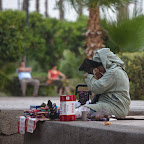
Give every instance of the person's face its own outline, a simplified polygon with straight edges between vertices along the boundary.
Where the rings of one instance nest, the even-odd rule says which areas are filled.
[[[25,67],[25,63],[23,62],[22,61],[20,65],[22,66],[20,67]]]
[[[57,68],[57,66],[55,66],[51,69],[56,70]]]

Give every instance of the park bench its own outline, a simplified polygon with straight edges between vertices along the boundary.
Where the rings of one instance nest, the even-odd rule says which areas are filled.
[[[49,86],[53,86],[55,85],[44,83],[40,83],[40,88],[42,88],[42,96],[46,96],[46,88],[51,87]]]
[[[47,94],[46,93],[46,89],[51,86],[55,86],[51,84],[44,83],[44,78],[42,81],[42,78],[35,78],[33,79],[38,79],[40,82],[39,95],[42,96],[46,96]],[[13,81],[14,79],[14,90],[15,88],[14,93],[13,95],[17,96],[21,96],[22,92],[21,91],[21,87],[18,77],[16,77],[18,76],[14,77]],[[28,83],[27,88],[28,86],[27,91],[32,91],[33,89],[33,86],[29,84]],[[29,92],[27,93],[31,93],[33,92]],[[31,88],[32,90],[30,90]]]

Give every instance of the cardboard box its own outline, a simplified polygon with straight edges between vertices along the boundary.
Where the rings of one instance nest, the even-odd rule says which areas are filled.
[[[60,96],[60,121],[74,121],[75,119],[75,95],[64,95]]]

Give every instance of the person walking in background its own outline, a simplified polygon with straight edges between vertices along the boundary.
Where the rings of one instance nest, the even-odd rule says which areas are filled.
[[[49,84],[56,85],[58,88],[58,92],[60,97],[63,93],[63,88],[65,90],[67,94],[70,94],[70,91],[67,85],[65,86],[64,87],[64,82],[66,82],[66,76],[61,72],[57,70],[57,65],[55,64],[53,64],[52,67],[48,72],[48,78],[47,83]],[[62,79],[59,78],[62,77]]]
[[[32,78],[31,74],[32,68],[28,67],[29,68],[26,68],[25,63],[26,62],[22,61],[20,62],[20,66],[17,70],[18,77],[20,81],[22,92],[22,96],[25,96],[26,94],[26,90],[27,84],[30,84],[34,86],[33,96],[37,96],[38,94],[39,87],[40,83],[39,80],[35,79]]]

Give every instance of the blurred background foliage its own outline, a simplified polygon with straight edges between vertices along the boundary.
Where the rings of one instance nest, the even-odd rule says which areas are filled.
[[[58,64],[58,69],[64,73],[68,77],[69,81],[69,85],[73,94],[74,94],[75,86],[80,83],[84,83],[84,73],[77,71],[85,56],[83,51],[86,48],[85,43],[85,38],[83,35],[87,28],[87,22],[88,18],[84,16],[79,17],[76,22],[61,21],[56,19],[47,17],[45,18],[40,14],[36,12],[30,13],[29,20],[29,27],[25,27],[25,12],[19,11],[6,10],[0,12],[0,83],[0,91],[6,93],[6,95],[20,95],[20,86],[16,78],[17,78],[16,69],[19,65],[20,60],[26,55],[27,57],[27,66],[33,67],[32,77],[39,79],[43,84],[47,79],[47,72],[51,67],[52,63],[54,62]],[[119,55],[126,64],[126,70],[130,79],[130,93],[132,99],[139,99],[144,100],[144,91],[143,93],[144,79],[143,81],[144,73],[143,71],[144,67],[144,55],[143,51],[144,47],[144,15],[140,15],[130,19],[126,18],[119,21],[111,22],[106,19],[101,19],[101,25],[105,34],[104,35],[105,45],[111,49],[115,53]],[[40,88],[40,92],[39,95],[56,95],[54,86],[47,88]],[[31,95],[32,88],[27,89],[27,95]]]
[[[143,89],[144,85],[144,70],[143,72],[144,68],[144,52],[137,52],[135,53],[124,53],[120,55],[119,55],[121,59],[125,62],[126,70],[127,73],[129,77],[130,83],[130,93],[131,99],[136,100],[144,100],[144,93]]]
[[[116,53],[129,52],[143,51],[144,49],[144,17],[143,15],[139,15],[141,16],[135,17],[132,19],[125,19],[127,18],[120,20],[122,21],[113,22],[109,22],[105,19],[101,20],[101,23],[105,31],[105,38],[106,46],[111,48],[112,51]]]

